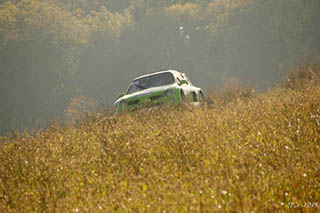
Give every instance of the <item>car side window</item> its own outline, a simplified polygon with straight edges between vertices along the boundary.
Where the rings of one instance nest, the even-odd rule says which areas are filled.
[[[176,77],[176,78],[179,84],[182,80],[185,80],[186,82],[186,84],[184,84],[181,86],[185,86],[190,84],[188,80],[185,78],[181,80],[179,77]]]
[[[185,75],[186,74],[180,74],[180,76],[184,79],[182,80],[186,80],[187,81],[187,85],[190,85],[191,83],[189,80]]]
[[[188,84],[192,85],[192,83],[189,78],[185,75],[185,79],[187,80]]]

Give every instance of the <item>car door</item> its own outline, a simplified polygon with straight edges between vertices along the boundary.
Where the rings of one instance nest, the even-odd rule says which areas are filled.
[[[180,82],[182,80],[186,80],[187,82],[187,84],[184,84],[180,86],[183,91],[186,98],[186,101],[191,102],[193,102],[195,97],[194,98],[195,92],[194,94],[194,89],[191,82],[186,76],[184,73],[179,73],[177,76],[178,81]]]

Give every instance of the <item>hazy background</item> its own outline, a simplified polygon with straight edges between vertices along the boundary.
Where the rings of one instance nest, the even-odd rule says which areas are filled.
[[[139,75],[165,69],[175,69],[187,73],[195,85],[202,87],[206,91],[219,88],[224,80],[230,78],[237,78],[250,84],[258,91],[262,91],[273,85],[281,77],[285,75],[289,67],[313,60],[320,52],[320,0],[133,0],[0,0],[0,134],[6,134],[11,127],[24,128],[44,127],[52,119],[68,117],[72,112],[72,106],[93,106],[99,103],[110,107],[120,92],[125,92],[130,81]]]

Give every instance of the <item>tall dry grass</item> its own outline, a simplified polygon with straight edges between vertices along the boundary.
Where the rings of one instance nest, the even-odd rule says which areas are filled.
[[[0,157],[0,212],[106,212],[110,211],[147,212],[232,211],[253,212],[297,210],[320,211],[320,89],[320,66],[316,65],[291,73],[288,81],[281,86],[263,94],[256,94],[245,88],[228,91],[210,96],[202,106],[196,108],[185,105],[178,107],[164,107],[156,111],[119,115],[107,115],[96,113],[76,126],[59,126],[54,123],[44,131],[36,133],[32,136],[25,132],[19,133],[10,138],[1,138]]]

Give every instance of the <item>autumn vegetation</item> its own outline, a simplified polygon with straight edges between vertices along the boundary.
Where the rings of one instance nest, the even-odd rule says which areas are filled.
[[[320,2],[315,0],[173,0],[0,0],[0,212],[276,212],[293,211],[320,212],[320,79],[319,38]],[[205,89],[206,100],[199,106],[185,104],[178,106],[164,106],[154,110],[121,115],[112,113],[108,107],[135,76],[167,68],[177,69],[188,74],[195,84]]]
[[[319,38],[320,2],[316,0],[198,0],[98,0],[0,0],[0,135],[10,135],[11,128],[26,129],[45,127],[53,119],[64,119],[72,100],[83,97],[110,106],[119,94],[125,90],[132,79],[140,75],[163,69],[176,69],[187,74],[196,85],[208,90],[220,88],[224,79],[234,78],[248,82],[258,91],[264,91],[286,73],[289,67],[295,66],[304,58],[309,64],[319,53]]]
[[[228,86],[222,91],[209,95],[201,106],[195,107],[187,104],[176,107],[165,106],[154,111],[140,111],[136,113],[120,115],[97,112],[84,118],[76,124],[59,125],[53,122],[44,131],[26,132],[17,132],[13,137],[1,137],[0,156],[0,212],[179,212],[211,212],[215,211],[228,212],[267,212],[297,210],[319,212],[320,186],[320,62],[316,61],[312,66],[302,67],[292,70],[279,86],[265,93],[257,94],[246,86],[239,85],[237,89]]]

